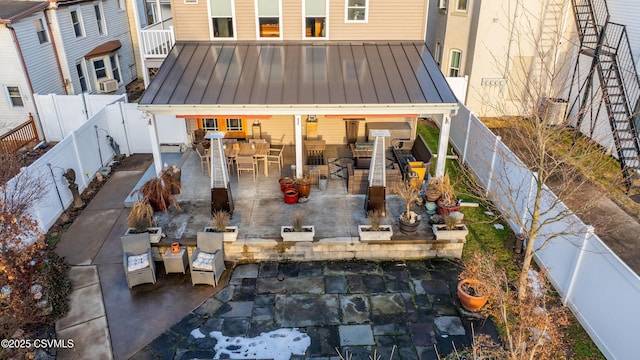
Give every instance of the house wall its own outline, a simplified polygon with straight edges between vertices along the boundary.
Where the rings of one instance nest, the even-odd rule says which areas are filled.
[[[14,45],[11,35],[10,30],[4,26],[0,26],[0,64],[2,64],[2,71],[0,71],[0,115],[0,134],[2,134],[18,125],[27,121],[30,112],[36,115],[35,105],[32,98],[27,80],[21,66],[18,53]],[[9,102],[6,86],[18,86],[20,90],[25,107],[12,107]]]
[[[329,1],[329,13],[327,21],[328,36],[330,40],[368,40],[372,41],[387,40],[424,40],[425,30],[426,6],[427,0],[405,0],[400,7],[396,2],[380,0],[369,0],[368,19],[367,23],[345,23],[345,1]],[[174,1],[172,5],[176,35],[176,40],[210,40],[210,28],[207,5],[207,1],[200,1],[196,4],[186,4],[182,1]],[[282,23],[283,39],[288,40],[301,40],[303,34],[302,1],[298,0],[282,0]],[[256,29],[255,4],[254,0],[235,0],[235,9],[236,35],[238,40],[256,40]]]
[[[60,56],[63,67],[64,79],[69,79],[72,85],[69,90],[70,94],[82,93],[75,66],[77,60],[85,61],[90,92],[97,93],[97,84],[92,62],[84,59],[84,55],[100,44],[114,40],[119,40],[123,46],[117,51],[119,61],[121,77],[121,83],[116,93],[121,94],[125,92],[125,86],[137,77],[136,65],[127,15],[125,10],[118,9],[116,1],[102,1],[103,13],[106,21],[106,34],[99,36],[93,2],[81,3],[70,6],[62,6],[55,10],[50,10],[50,18],[55,19],[58,52],[65,55]],[[75,38],[70,12],[71,8],[79,8],[84,28],[85,37]]]
[[[51,39],[47,42],[40,44],[35,28],[34,21],[41,18],[44,24],[46,24],[44,12],[38,12],[22,19],[13,24],[20,46],[33,88],[34,92],[40,94],[65,94],[64,86],[57,67],[56,58]],[[47,37],[49,35],[47,30]]]

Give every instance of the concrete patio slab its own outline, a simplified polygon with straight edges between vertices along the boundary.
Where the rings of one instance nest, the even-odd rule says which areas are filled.
[[[56,332],[57,339],[74,339],[74,347],[69,349],[62,348],[58,349],[56,359],[61,360],[92,359],[108,360],[113,359],[109,337],[109,329],[107,325],[106,317],[102,316],[94,319]]]
[[[100,284],[94,284],[70,291],[69,299],[70,309],[66,316],[56,322],[56,331],[60,331],[69,327],[84,323],[97,318],[105,316],[105,311],[102,299],[102,293]]]
[[[99,284],[99,278],[96,266],[71,266],[69,270],[68,276],[72,284],[72,289],[79,289],[90,285]]]
[[[66,261],[71,265],[90,265],[106,239],[120,215],[122,211],[121,209],[113,209],[87,210],[85,209],[80,217],[76,219],[66,232],[63,233],[61,241],[57,245],[55,250],[60,256],[65,257]],[[82,243],[82,247],[77,245]]]

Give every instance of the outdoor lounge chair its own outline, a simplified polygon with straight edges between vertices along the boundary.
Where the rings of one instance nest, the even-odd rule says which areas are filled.
[[[197,246],[189,260],[189,264],[191,273],[192,284],[207,284],[216,286],[225,269],[223,245],[223,238],[222,234],[217,233],[197,232]]]
[[[142,233],[140,234],[134,234],[121,237],[121,241],[123,250],[123,266],[128,285],[130,289],[134,286],[145,283],[150,283],[155,284],[156,280],[155,265],[151,252],[150,239],[149,233]]]

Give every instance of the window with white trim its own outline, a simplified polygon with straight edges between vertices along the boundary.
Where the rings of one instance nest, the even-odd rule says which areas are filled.
[[[49,41],[46,29],[44,25],[44,22],[42,18],[39,18],[34,20],[34,24],[38,38],[40,44],[41,44],[49,42]]]
[[[281,38],[282,34],[281,29],[280,0],[256,0],[257,31],[258,39]]]
[[[78,77],[78,78],[82,92],[89,92],[87,80],[85,74],[84,65],[82,61],[79,61],[76,65],[76,69]]]
[[[440,42],[436,43],[434,58],[435,62],[436,60],[437,65],[440,65],[442,60],[442,46]]]
[[[456,7],[455,9],[456,11],[465,12],[467,11],[468,4],[468,0],[456,0]]]
[[[9,103],[12,107],[24,107],[24,103],[21,94],[20,90],[18,86],[6,86],[6,92],[8,97]]]
[[[368,0],[346,0],[345,5],[345,22],[367,22],[368,16]]]
[[[203,118],[202,121],[203,129],[207,131],[218,131],[219,129],[218,124],[218,120],[215,118]]]
[[[226,127],[228,131],[241,131],[243,130],[242,123],[242,119],[240,118],[227,118],[226,121]]]
[[[213,38],[234,38],[234,18],[233,14],[234,4],[234,0],[210,0],[210,9],[212,20]]]
[[[74,33],[76,38],[85,36],[84,35],[84,29],[82,21],[82,17],[79,9],[74,9],[70,10],[71,21],[73,26]]]
[[[327,7],[327,0],[304,0],[304,18],[305,28],[303,38],[326,38],[326,29]]]
[[[459,76],[460,71],[461,57],[462,52],[459,50],[451,50],[449,67],[448,76],[452,77],[456,77]]]
[[[112,54],[109,56],[110,62],[112,75],[114,79],[116,79],[119,83],[121,82],[121,78],[119,68],[119,63],[116,54]]]
[[[94,3],[94,8],[96,19],[97,27],[99,35],[104,35],[106,32],[106,24],[104,20],[103,12],[101,3]]]
[[[119,62],[117,53],[111,53],[111,54],[98,57],[90,59],[93,66],[95,77],[98,81],[106,79],[114,79],[121,83],[121,76],[119,68]]]

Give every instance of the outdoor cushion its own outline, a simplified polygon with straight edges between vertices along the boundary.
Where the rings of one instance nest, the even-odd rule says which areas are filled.
[[[141,269],[143,269],[149,266],[149,263],[148,254],[143,254],[141,255],[136,255],[128,256],[127,261],[128,265],[127,268],[129,272],[135,271]]]
[[[195,269],[202,270],[213,271],[213,261],[215,257],[215,254],[208,253],[204,252],[200,252],[197,257],[195,261],[193,263],[193,268]]]

